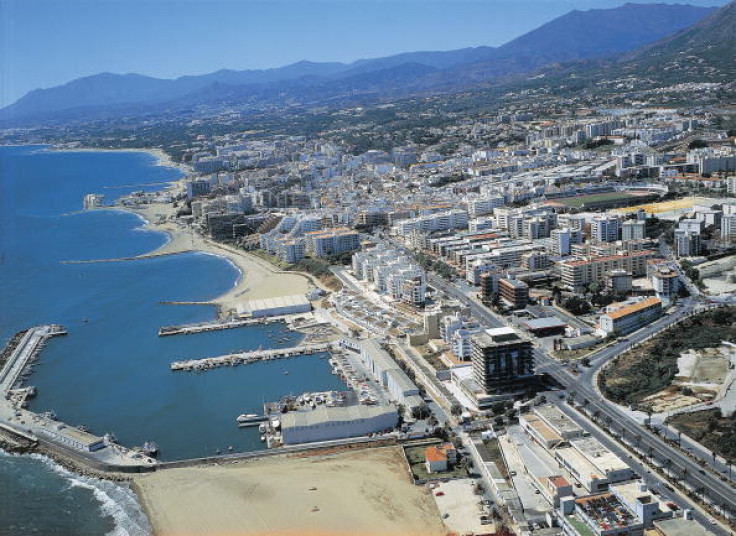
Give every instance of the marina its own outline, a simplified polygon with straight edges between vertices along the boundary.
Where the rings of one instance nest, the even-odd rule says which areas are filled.
[[[263,361],[268,361],[324,352],[328,352],[337,348],[337,344],[332,342],[323,343],[304,345],[282,349],[260,349],[255,351],[236,353],[213,357],[172,362],[170,367],[172,371],[202,371],[225,366],[229,366],[246,365]]]

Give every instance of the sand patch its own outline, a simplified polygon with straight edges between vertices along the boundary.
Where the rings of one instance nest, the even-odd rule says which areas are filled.
[[[426,488],[414,486],[409,479],[398,447],[389,447],[326,456],[299,458],[273,458],[228,465],[166,470],[136,478],[136,487],[157,535],[164,536],[255,535],[271,534],[376,535],[445,535],[446,531],[433,500]]]

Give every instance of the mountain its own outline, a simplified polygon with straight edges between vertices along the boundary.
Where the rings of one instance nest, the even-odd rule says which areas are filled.
[[[690,80],[695,81],[716,81],[733,80],[736,75],[736,1],[732,1],[700,21],[670,36],[626,54],[619,59],[619,63],[624,70],[630,72],[645,72],[649,74],[671,73],[673,79],[680,81]]]
[[[80,78],[58,87],[34,90],[0,112],[4,125],[25,124],[50,120],[65,121],[72,117],[89,118],[98,115],[130,114],[195,107],[202,104],[215,105],[265,106],[327,102],[348,98],[374,97],[387,98],[423,93],[457,91],[490,84],[500,77],[533,71],[546,65],[601,57],[630,51],[694,24],[711,14],[714,8],[664,4],[627,4],[617,8],[570,12],[498,48],[479,47],[440,52],[411,52],[380,58],[359,60],[349,64],[302,62],[274,69],[237,71],[221,70],[209,74],[166,80],[134,74],[121,75],[106,73]]]

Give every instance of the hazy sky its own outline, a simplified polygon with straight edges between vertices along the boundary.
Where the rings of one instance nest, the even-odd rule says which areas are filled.
[[[613,7],[624,4],[624,0],[0,0],[0,107],[13,102],[32,89],[58,85],[79,77],[104,72],[126,73],[133,72],[164,78],[211,72],[222,68],[241,69],[276,67],[304,59],[315,61],[348,61],[416,50],[447,50],[470,46],[499,45],[573,9]],[[695,5],[722,5],[726,0],[680,0]],[[635,0],[640,3],[675,2],[670,0]]]

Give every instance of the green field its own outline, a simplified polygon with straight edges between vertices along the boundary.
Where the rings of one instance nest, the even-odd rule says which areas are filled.
[[[571,208],[580,208],[585,205],[610,202],[624,202],[628,201],[635,202],[639,202],[643,197],[621,192],[612,192],[610,193],[601,193],[568,198],[556,199],[552,200],[553,202],[561,204]]]

